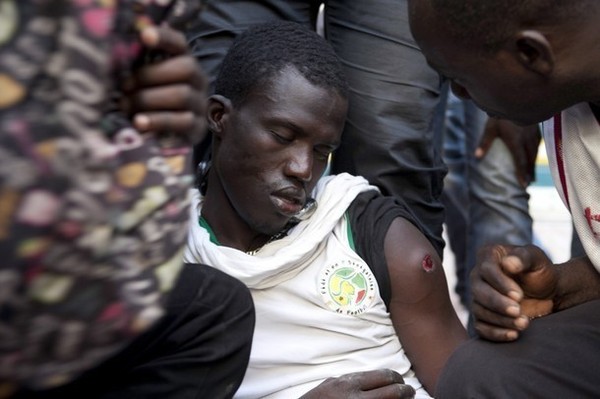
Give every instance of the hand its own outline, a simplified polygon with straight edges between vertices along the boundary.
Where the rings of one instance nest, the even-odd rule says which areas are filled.
[[[523,187],[527,187],[534,179],[535,175],[535,162],[541,137],[538,125],[522,126],[517,125],[505,119],[489,118],[485,127],[484,133],[475,154],[476,158],[483,158],[496,138],[500,138],[505,143],[512,155],[515,165],[515,170],[518,181]]]
[[[301,397],[301,399],[357,399],[361,398],[368,399],[410,399],[415,397],[415,390],[409,385],[405,384],[402,376],[393,370],[385,369],[371,371],[346,374],[336,378],[329,378],[319,385]]]
[[[557,293],[559,276],[557,269],[543,251],[539,248],[531,245],[527,246],[509,246],[497,245],[484,247],[479,251],[477,263],[471,274],[471,285],[474,299],[472,308],[475,319],[475,328],[480,335],[487,339],[497,341],[511,341],[518,338],[519,332],[528,327],[530,318],[546,315],[552,312],[554,305],[554,299]]]
[[[127,83],[129,98],[129,110],[133,115],[134,126],[141,132],[148,132],[174,134],[183,135],[191,145],[204,139],[206,119],[205,115],[207,98],[206,94],[207,86],[206,79],[196,61],[188,52],[185,37],[179,32],[165,24],[158,27],[150,27],[142,31],[141,36],[142,43],[149,49],[167,56],[156,62],[144,66],[135,71],[132,81]]]

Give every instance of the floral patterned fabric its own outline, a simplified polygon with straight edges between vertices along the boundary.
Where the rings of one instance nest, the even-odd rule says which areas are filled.
[[[119,86],[137,64],[147,59],[138,40],[139,29],[162,20],[170,6],[170,0],[0,0],[0,256],[0,396],[6,396],[20,385],[41,389],[63,384],[118,351],[161,317],[166,297],[182,265],[182,251],[187,232],[188,201],[187,191],[191,183],[189,148],[163,147],[156,137],[140,135],[113,104],[118,96]]]

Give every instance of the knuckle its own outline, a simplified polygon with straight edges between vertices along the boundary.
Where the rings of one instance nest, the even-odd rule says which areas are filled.
[[[166,112],[159,112],[161,113],[156,113],[151,116],[151,123],[154,129],[161,130],[171,130],[172,120],[170,113]]]
[[[177,96],[184,100],[187,103],[192,99],[193,95],[193,90],[189,85],[185,84],[179,84],[181,85],[177,85]]]
[[[196,75],[198,75],[200,70],[197,62],[193,56],[189,55],[184,55],[186,56],[182,56],[180,62],[182,70],[185,72],[190,79],[196,77]]]

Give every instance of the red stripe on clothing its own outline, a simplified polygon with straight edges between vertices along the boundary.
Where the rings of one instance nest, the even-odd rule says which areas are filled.
[[[558,172],[565,200],[568,208],[570,209],[568,193],[566,178],[564,167],[563,155],[562,126],[562,116],[560,113],[554,116],[554,132],[555,146],[557,165]]]

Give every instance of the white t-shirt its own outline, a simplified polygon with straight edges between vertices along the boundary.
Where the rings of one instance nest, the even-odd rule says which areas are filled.
[[[572,214],[573,222],[586,253],[595,267],[600,273],[600,124],[593,113],[588,103],[580,103],[566,110],[543,124],[544,137],[553,179],[556,187],[563,201]]]
[[[282,239],[267,244],[253,255],[231,248],[220,246],[210,241],[209,232],[193,222],[184,259],[188,262],[209,264],[241,280],[250,288],[256,309],[256,324],[248,370],[235,398],[297,398],[328,378],[354,372],[387,368],[392,369],[403,375],[405,382],[413,386],[419,399],[430,397],[415,376],[408,359],[397,336],[386,306],[381,297],[376,279],[367,264],[349,245],[347,220],[344,215],[349,205],[360,192],[376,189],[362,178],[343,174],[321,179],[314,192],[318,205],[316,212],[307,220],[299,223]],[[201,199],[197,194],[192,203],[192,220],[198,220]]]

